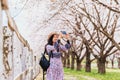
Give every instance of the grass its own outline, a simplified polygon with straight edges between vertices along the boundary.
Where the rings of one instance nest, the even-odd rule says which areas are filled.
[[[71,77],[75,79],[69,79],[65,78],[65,80],[120,80],[120,69],[108,69],[106,70],[106,74],[102,74],[102,75],[97,73],[97,69],[93,69],[92,72],[86,73],[88,72],[84,72],[86,71],[82,69],[81,71],[72,70],[70,69],[64,68],[64,72],[66,77]]]

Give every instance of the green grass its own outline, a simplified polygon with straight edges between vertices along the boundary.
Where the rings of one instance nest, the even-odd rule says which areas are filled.
[[[97,70],[95,69],[93,69],[91,73],[84,72],[86,71],[82,69],[81,71],[72,70],[70,69],[64,68],[64,70],[65,76],[69,76],[67,77],[71,76],[77,79],[74,80],[120,80],[120,69],[108,69],[106,70],[106,74],[102,74],[102,75],[97,73]],[[64,79],[67,80],[73,80],[71,79]]]

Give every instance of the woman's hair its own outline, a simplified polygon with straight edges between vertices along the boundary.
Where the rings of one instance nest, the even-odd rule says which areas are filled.
[[[52,33],[54,34],[50,34],[50,36],[49,36],[47,44],[52,45],[53,45],[53,39],[54,35],[59,35],[56,33]]]

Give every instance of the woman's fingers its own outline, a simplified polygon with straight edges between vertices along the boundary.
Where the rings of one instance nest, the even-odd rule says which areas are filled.
[[[61,39],[62,38],[62,34],[60,33],[59,35],[59,39]]]
[[[65,37],[67,39],[71,38],[70,37],[69,34],[66,34]]]

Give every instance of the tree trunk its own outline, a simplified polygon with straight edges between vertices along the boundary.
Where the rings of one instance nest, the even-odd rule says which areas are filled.
[[[87,72],[91,72],[91,62],[90,57],[90,53],[87,47],[86,49],[86,62],[85,71]]]
[[[80,71],[82,66],[81,67],[81,62],[78,57],[76,61],[77,63],[77,71]]]
[[[108,65],[109,61],[107,59],[105,63],[106,67],[107,69],[108,67]]]
[[[68,51],[67,56],[67,68],[70,68],[70,51]]]
[[[105,64],[106,60],[106,58],[99,58],[98,60],[97,58],[98,69],[98,73],[103,74],[107,73],[106,72]]]
[[[114,68],[114,60],[111,60],[112,68]]]
[[[5,71],[4,66],[3,66],[3,26],[2,26],[3,17],[2,17],[2,6],[1,6],[1,0],[0,0],[0,72],[1,74],[0,74],[0,78],[1,80],[5,80],[5,79],[7,76],[6,77],[4,75],[6,75],[4,71]],[[4,74],[4,75],[3,74]],[[6,79],[7,80],[7,79]]]
[[[118,67],[120,70],[120,58],[118,58]]]
[[[75,53],[76,52],[72,51],[71,58],[71,69],[74,69],[75,59]]]
[[[67,56],[66,58],[66,53],[64,53],[63,62],[63,67],[66,67],[66,62]]]

